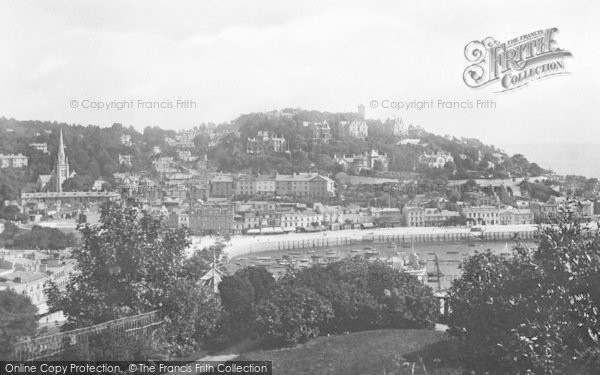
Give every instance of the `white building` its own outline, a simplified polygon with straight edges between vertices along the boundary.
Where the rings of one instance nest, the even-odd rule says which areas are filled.
[[[28,158],[21,154],[0,154],[0,168],[20,168],[28,166]]]

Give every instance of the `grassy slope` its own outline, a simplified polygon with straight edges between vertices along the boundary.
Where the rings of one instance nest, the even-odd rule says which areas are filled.
[[[362,375],[375,374],[411,374],[412,365],[402,366],[404,362],[417,362],[415,369],[415,374],[424,374],[422,364],[418,364],[419,356],[423,358],[428,374],[458,374],[462,372],[452,365],[456,360],[456,350],[445,334],[440,332],[427,330],[400,330],[390,329],[359,332],[343,335],[318,338],[307,343],[296,347],[265,351],[257,351],[246,353],[240,356],[237,360],[273,360],[273,374],[358,374]],[[441,363],[433,363],[433,358],[440,358]]]

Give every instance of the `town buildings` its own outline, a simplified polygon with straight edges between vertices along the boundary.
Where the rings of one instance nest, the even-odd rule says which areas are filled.
[[[369,152],[365,152],[361,154],[353,154],[352,156],[342,155],[343,156],[334,155],[334,160],[346,171],[351,171],[356,174],[360,173],[363,170],[369,170],[388,171],[389,159],[387,154],[379,154],[378,150],[372,150]]]
[[[284,137],[278,136],[270,136],[268,131],[264,130],[258,132],[257,136],[253,138],[248,138],[246,145],[246,154],[261,155],[267,152],[284,152],[286,148],[286,141]]]
[[[478,225],[506,225],[529,224],[534,224],[534,212],[530,209],[520,209],[509,206],[467,206],[462,208],[462,213],[468,222]]]
[[[86,191],[84,192],[43,192],[21,193],[21,205],[23,213],[29,216],[32,221],[36,220],[36,215],[40,215],[44,216],[53,211],[58,213],[59,212],[71,213],[80,212],[92,204],[100,204],[107,201],[116,201],[120,199],[121,195],[115,192]]]
[[[442,168],[448,163],[454,161],[454,158],[448,153],[442,151],[438,151],[434,152],[426,151],[419,159],[420,163],[426,165],[430,168]]]
[[[353,138],[364,139],[368,137],[368,128],[367,123],[363,120],[354,120],[350,122],[348,121],[340,121],[338,128],[338,133],[340,138],[352,137]]]
[[[295,173],[290,175],[278,174],[275,177],[275,182],[276,194],[279,196],[290,196],[308,199],[326,199],[335,196],[334,181],[328,177],[320,175],[317,173]]]
[[[408,134],[408,129],[403,122],[402,118],[396,118],[392,119],[389,119],[383,123],[383,129],[384,133],[391,136],[402,137],[406,137]]]
[[[234,215],[234,206],[231,204],[225,203],[227,204],[209,204],[203,205],[193,210],[189,215],[189,229],[192,234],[204,235],[207,234],[222,234],[233,233]]]
[[[179,171],[179,170],[172,165],[173,163],[173,158],[171,157],[165,157],[161,156],[156,158],[152,161],[152,165],[154,170],[159,173],[175,173]]]
[[[332,137],[331,128],[328,123],[325,119],[323,122],[317,122],[311,123],[305,122],[304,126],[310,128],[312,138],[311,139],[313,145],[322,145],[329,144]]]
[[[36,150],[37,150],[44,153],[49,153],[47,146],[47,143],[30,143],[29,146]]]
[[[132,165],[132,161],[131,160],[132,156],[130,155],[119,154],[118,156],[119,160],[119,164],[122,165],[129,167],[133,166]]]
[[[28,166],[28,158],[21,154],[0,154],[0,168],[22,168]]]
[[[120,137],[120,142],[125,146],[129,147],[133,145],[132,141],[131,140],[131,135],[127,134],[122,134]]]
[[[44,290],[46,282],[51,281],[55,283],[60,290],[64,290],[69,279],[74,270],[75,261],[73,259],[61,258],[58,253],[53,254],[49,254],[37,251],[0,250],[0,290],[6,289],[10,289],[20,294],[27,295],[31,301],[38,309],[38,313],[41,314],[48,312],[48,308]]]

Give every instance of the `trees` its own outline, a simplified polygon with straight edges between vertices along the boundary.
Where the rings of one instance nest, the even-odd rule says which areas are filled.
[[[8,248],[19,249],[49,249],[56,250],[76,246],[76,238],[72,233],[66,234],[55,228],[47,228],[38,226],[34,226],[30,231],[26,230],[21,230],[15,225],[11,223],[7,223],[5,230],[0,236],[0,246],[4,246]]]
[[[438,306],[430,288],[424,285],[413,276],[393,269],[381,262],[372,262],[359,258],[352,258],[324,266],[318,265],[300,270],[294,270],[277,281],[267,296],[258,305],[256,310],[259,333],[288,344],[305,340],[319,334],[381,328],[427,328],[432,326],[438,314]],[[315,304],[309,310],[307,303]],[[283,304],[290,304],[291,311]]]
[[[169,229],[164,221],[138,209],[113,203],[109,203],[102,207],[100,226],[87,226],[80,228],[83,235],[82,245],[73,251],[73,256],[77,261],[76,272],[66,287],[66,295],[54,308],[63,310],[67,318],[67,327],[73,328],[95,324],[125,316],[160,308],[171,289],[176,285],[183,261],[184,250],[189,244],[185,229]]]
[[[453,283],[449,301],[452,311],[450,322],[455,336],[459,337],[469,365],[480,370],[520,373],[529,370],[539,373],[587,373],[600,366],[600,344],[598,340],[600,320],[600,238],[597,233],[591,237],[569,212],[555,225],[543,227],[538,248],[531,249],[518,245],[511,258],[497,256],[490,252],[478,253],[468,258],[462,265],[464,275]]]
[[[2,290],[0,293],[0,360],[9,360],[12,352],[13,344],[20,338],[34,335],[37,328],[37,307],[31,303],[29,297],[17,293],[11,290]]]
[[[275,283],[275,279],[274,279],[272,274],[264,267],[248,267],[238,270],[235,275],[249,281],[253,288],[254,294],[254,302],[257,303],[263,299],[268,293]]]
[[[237,275],[224,276],[218,287],[222,305],[225,310],[232,315],[233,319],[245,319],[252,314],[254,299],[254,288],[250,282],[246,279]]]
[[[194,280],[180,280],[168,291],[166,296],[162,305],[162,311],[166,318],[167,324],[164,331],[166,341],[170,347],[170,351],[177,354],[183,354],[193,349],[196,345],[204,340],[212,334],[217,324],[220,314],[220,307],[216,299],[215,295],[208,290],[199,286]]]
[[[321,329],[327,325],[328,321],[335,316],[330,302],[309,288],[303,287],[295,287],[290,284],[284,284],[273,289],[262,303],[258,305],[257,310],[259,331],[266,337],[285,344],[295,344],[319,336]]]

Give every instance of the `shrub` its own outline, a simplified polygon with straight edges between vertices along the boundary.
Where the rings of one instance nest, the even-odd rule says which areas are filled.
[[[274,288],[257,308],[257,320],[259,331],[266,337],[287,345],[302,342],[320,335],[321,330],[334,316],[333,309],[331,303],[315,292],[305,287],[290,287],[289,284]]]
[[[11,290],[2,290],[0,293],[0,360],[5,360],[9,359],[12,353],[14,343],[20,339],[28,336],[32,336],[36,333],[37,325],[37,307],[31,303],[29,297],[19,294]]]

